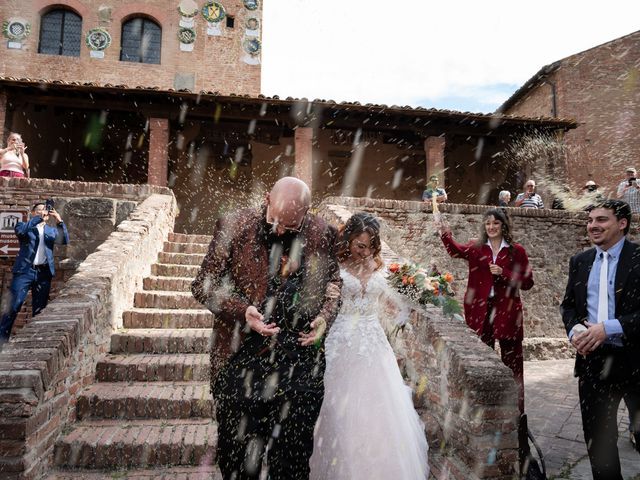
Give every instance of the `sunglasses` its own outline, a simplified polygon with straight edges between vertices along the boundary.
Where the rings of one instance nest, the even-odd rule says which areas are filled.
[[[306,209],[303,215],[299,225],[295,226],[287,226],[280,223],[274,220],[270,213],[270,206],[271,205],[267,204],[266,217],[266,223],[271,226],[275,229],[279,226],[286,231],[296,233],[300,233],[302,230],[308,209]]]

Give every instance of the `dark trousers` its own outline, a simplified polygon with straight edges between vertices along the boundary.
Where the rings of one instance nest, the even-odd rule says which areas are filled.
[[[638,440],[637,436],[640,435],[640,396],[636,395],[628,394],[623,397],[627,408],[629,413],[629,430],[636,434],[636,444],[637,448],[640,449],[640,444],[637,440]]]
[[[524,361],[522,340],[501,339],[497,339],[500,346],[501,358],[504,365],[511,369],[518,387],[518,406],[521,414],[524,413],[525,400],[524,393]],[[488,302],[487,315],[483,327],[481,338],[482,341],[493,349],[496,341],[491,320],[491,314],[493,307],[490,298]]]
[[[217,462],[225,480],[257,479],[261,471],[263,458],[267,450],[268,475],[269,480],[309,479],[309,459],[313,450],[313,432],[322,401],[322,395],[309,392],[295,392],[285,398],[275,399],[271,402],[258,402],[229,397],[219,398],[217,407],[218,437]]]
[[[52,277],[48,265],[40,267],[35,267],[24,273],[15,273],[13,277],[10,289],[10,296],[7,310],[2,312],[3,314],[0,323],[0,345],[8,340],[18,312],[20,311],[30,289],[32,293],[32,315],[35,316],[47,306]]]
[[[595,358],[587,360],[590,365],[597,365],[579,377],[579,393],[584,435],[591,464],[594,480],[622,480],[621,470],[617,445],[618,436],[617,413],[622,397],[629,399],[631,423],[636,425],[640,420],[640,412],[637,407],[640,403],[640,372],[624,364],[624,358],[611,347],[603,345],[600,350],[590,354]],[[640,445],[640,432],[635,431],[636,445]],[[608,375],[599,374],[606,370],[610,371]]]

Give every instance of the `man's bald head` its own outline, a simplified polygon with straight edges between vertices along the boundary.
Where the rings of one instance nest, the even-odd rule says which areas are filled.
[[[284,177],[276,182],[267,197],[268,210],[267,221],[277,227],[276,232],[281,234],[288,230],[296,230],[300,228],[311,202],[311,193],[309,188],[306,183],[299,179],[294,177]]]

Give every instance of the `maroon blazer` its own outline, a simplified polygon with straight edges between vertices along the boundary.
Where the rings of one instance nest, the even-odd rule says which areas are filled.
[[[493,326],[494,338],[500,339],[523,340],[523,314],[519,291],[531,289],[534,285],[532,273],[525,249],[520,245],[516,243],[509,248],[504,248],[499,252],[495,263],[502,268],[502,274],[493,276],[488,268],[492,260],[492,251],[488,245],[479,246],[473,242],[462,245],[453,240],[451,233],[445,233],[440,236],[450,257],[467,259],[469,266],[468,282],[464,300],[465,319],[468,326],[474,330],[480,337],[487,312],[487,302],[492,286],[494,287],[494,304],[496,309]]]

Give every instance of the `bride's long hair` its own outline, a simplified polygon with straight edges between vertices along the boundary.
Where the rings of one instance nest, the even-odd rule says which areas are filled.
[[[338,239],[336,245],[336,254],[340,263],[346,261],[350,256],[350,245],[354,238],[364,233],[368,233],[371,238],[371,245],[373,249],[373,258],[377,266],[376,270],[385,266],[380,254],[381,250],[380,229],[380,224],[374,216],[363,212],[359,212],[352,215],[346,223],[340,227],[338,234]]]

